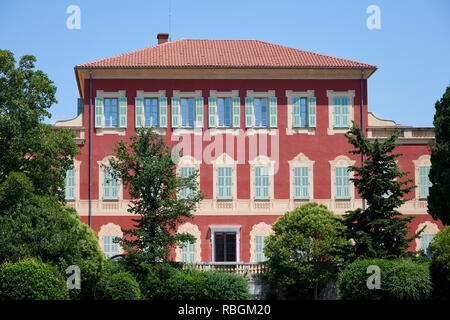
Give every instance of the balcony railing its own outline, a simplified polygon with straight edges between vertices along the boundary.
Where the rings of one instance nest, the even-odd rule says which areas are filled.
[[[252,275],[257,274],[262,274],[266,268],[263,264],[254,262],[200,262],[193,264],[184,264],[182,269],[188,269],[190,268],[201,271],[219,271],[232,273],[243,274],[243,275],[248,274]]]

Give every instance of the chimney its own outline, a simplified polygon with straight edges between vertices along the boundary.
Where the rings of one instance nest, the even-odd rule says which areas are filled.
[[[169,34],[167,33],[159,33],[157,36],[158,41],[158,45],[168,42]]]

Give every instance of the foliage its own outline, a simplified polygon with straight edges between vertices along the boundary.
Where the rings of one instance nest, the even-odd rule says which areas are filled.
[[[239,275],[232,274],[214,271],[203,272],[191,269],[183,270],[172,267],[165,263],[152,265],[151,271],[144,281],[144,285],[141,285],[145,299],[156,300],[241,300],[250,298],[249,294],[248,281]]]
[[[27,260],[22,260],[15,263],[7,262],[2,265],[0,271],[0,300],[68,300],[68,295],[65,280],[55,267],[32,259]]]
[[[111,276],[106,283],[105,290],[105,300],[139,300],[141,296],[141,293],[138,282],[136,280],[130,273],[126,272],[121,272],[110,275]]]
[[[414,262],[409,259],[392,260],[382,259],[359,259],[346,266],[339,276],[338,280],[340,299],[346,300],[350,299],[355,300],[424,300],[429,299],[431,291],[431,283],[428,263],[420,263]],[[369,289],[367,285],[368,278],[374,273],[367,273],[369,266],[378,266],[380,269],[380,289]]]
[[[450,188],[450,86],[448,86],[441,99],[435,103],[436,112],[434,117],[435,137],[434,145],[431,152],[431,167],[429,177],[432,184],[429,190],[428,203],[428,211],[434,219],[440,219],[444,225],[450,224],[450,203],[448,200],[448,191]]]
[[[0,212],[0,233],[2,241],[0,243],[0,261],[15,261],[26,258],[38,257],[44,262],[52,263],[57,266],[61,273],[65,274],[66,268],[71,265],[78,265],[81,270],[81,290],[71,290],[71,298],[88,298],[93,296],[93,287],[98,278],[105,259],[98,242],[97,235],[86,225],[82,223],[79,216],[73,208],[65,207],[53,196],[36,195],[35,188],[29,178],[23,173],[10,173],[4,184],[0,184],[0,201],[7,208]]]
[[[103,264],[103,267],[101,271],[101,275],[95,285],[95,299],[98,300],[103,300],[105,295],[105,291],[106,285],[109,279],[115,274],[122,273],[127,271],[124,265],[116,261],[111,260],[107,260],[105,264]]]
[[[288,293],[288,298],[317,298],[319,288],[323,285],[325,281],[336,277],[338,272],[338,266],[342,261],[342,256],[351,244],[344,238],[344,227],[340,218],[335,215],[324,206],[316,203],[307,203],[287,213],[272,225],[275,235],[271,235],[266,243],[265,254],[268,259],[267,264],[266,278],[286,288]]]
[[[52,117],[47,110],[56,101],[55,97],[56,87],[41,70],[34,71],[35,57],[27,55],[22,57],[16,68],[13,53],[5,50],[0,50],[0,184],[6,181],[11,172],[20,172],[25,174],[31,181],[36,194],[43,195],[51,194],[57,196],[59,200],[64,201],[64,182],[66,171],[73,166],[73,157],[80,152],[73,138],[74,134],[68,129],[57,129],[52,126],[41,123],[45,117]],[[0,211],[6,208],[0,203]]]
[[[433,256],[431,266],[430,265],[433,285],[433,298],[440,300],[450,300],[450,225],[439,231],[436,235],[430,245],[431,252]]]
[[[397,258],[404,255],[411,241],[419,236],[421,231],[408,239],[408,224],[414,217],[404,217],[396,209],[410,199],[404,198],[415,186],[404,186],[412,182],[412,179],[400,179],[409,173],[407,172],[400,172],[396,160],[401,154],[393,152],[397,146],[395,142],[398,136],[398,132],[381,142],[377,139],[372,142],[367,139],[359,126],[353,121],[353,126],[345,136],[355,148],[350,153],[364,155],[364,161],[362,166],[352,166],[348,169],[355,172],[354,178],[351,179],[361,197],[367,201],[367,206],[364,210],[360,208],[353,211],[347,211],[344,222],[347,227],[347,238],[352,239],[355,243],[353,251],[348,258],[353,260],[357,257],[378,258]]]
[[[128,210],[130,214],[140,216],[136,219],[131,219],[136,223],[132,229],[124,230],[125,237],[121,239],[121,246],[129,253],[123,262],[131,264],[145,273],[149,266],[158,261],[167,261],[171,249],[185,241],[194,242],[193,236],[186,233],[176,235],[176,229],[178,225],[192,218],[192,212],[203,197],[197,181],[198,172],[186,177],[182,177],[176,174],[176,165],[172,158],[172,147],[166,146],[162,137],[151,129],[139,129],[137,135],[130,137],[130,146],[123,140],[116,143],[115,152],[117,159],[111,159],[109,164],[113,171],[114,176],[121,179],[133,200]],[[178,196],[183,188],[189,188],[191,192],[189,197],[183,198]]]

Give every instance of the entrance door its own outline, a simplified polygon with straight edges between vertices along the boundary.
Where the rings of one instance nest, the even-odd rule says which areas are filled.
[[[214,241],[215,245],[215,262],[236,262],[236,232],[215,232],[214,237],[215,237]]]

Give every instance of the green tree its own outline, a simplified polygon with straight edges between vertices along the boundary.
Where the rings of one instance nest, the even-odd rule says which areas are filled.
[[[433,285],[433,295],[434,299],[443,300],[450,300],[450,226],[448,226],[437,233],[430,245],[432,255],[431,270]]]
[[[342,223],[342,219],[331,212],[325,206],[314,203],[307,203],[287,213],[272,226],[275,233],[266,240],[265,254],[268,259],[266,265],[268,269],[265,274],[268,279],[286,288],[289,298],[317,298],[320,287],[328,280],[336,279],[343,254],[351,244],[345,238],[344,231],[345,227]]]
[[[13,52],[5,50],[0,50],[0,184],[4,182],[11,172],[21,172],[26,174],[31,180],[35,188],[35,192],[42,195],[49,194],[55,195],[64,202],[64,182],[66,171],[72,167],[74,155],[79,154],[79,149],[74,141],[74,134],[68,129],[57,129],[50,125],[42,124],[43,119],[51,116],[48,110],[52,104],[57,102],[55,98],[56,87],[41,70],[34,70],[35,57],[28,55],[22,56],[16,68]]]
[[[407,238],[408,230],[407,224],[415,217],[403,217],[396,209],[409,200],[403,196],[407,194],[416,186],[411,185],[407,186],[413,179],[400,179],[409,173],[401,172],[395,160],[403,154],[394,153],[398,131],[381,143],[377,138],[372,142],[367,139],[359,126],[354,121],[352,127],[345,135],[356,150],[349,151],[354,154],[362,154],[364,158],[363,166],[352,166],[348,169],[355,172],[354,178],[351,179],[361,197],[367,201],[367,206],[364,210],[360,208],[346,213],[344,222],[347,227],[347,237],[355,242],[352,252],[349,256],[350,260],[358,257],[396,259],[404,254],[411,241],[419,236],[420,232],[410,238]]]
[[[431,152],[431,167],[429,177],[432,184],[429,190],[428,203],[428,211],[434,219],[440,219],[444,225],[450,225],[450,203],[448,197],[450,186],[450,86],[448,86],[441,99],[435,103],[436,112],[434,116],[435,138],[434,145]]]
[[[65,207],[59,202],[55,196],[48,195],[44,196],[36,194],[34,187],[30,179],[23,173],[12,172],[8,177],[6,181],[0,185],[0,198],[4,207],[8,208],[0,212],[0,262],[7,261],[16,261],[27,258],[38,258],[44,262],[55,264],[64,275],[68,266],[73,265],[79,266],[81,270],[81,290],[72,290],[71,298],[92,298],[95,284],[100,276],[105,257],[99,245],[96,233],[80,220],[79,216],[73,208]]]
[[[187,177],[182,177],[176,174],[176,165],[172,157],[172,147],[166,146],[160,135],[150,129],[139,129],[137,135],[130,137],[130,146],[124,141],[119,141],[114,149],[116,159],[112,158],[109,164],[114,177],[121,180],[132,198],[131,204],[128,209],[129,214],[140,216],[136,219],[132,219],[135,223],[133,228],[124,231],[125,237],[119,241],[128,254],[124,262],[133,261],[132,265],[140,269],[148,270],[148,266],[158,261],[167,261],[172,248],[185,241],[194,242],[193,236],[185,233],[176,235],[176,226],[192,218],[192,213],[203,197],[197,181],[198,171]],[[182,190],[189,190],[186,197],[179,197]]]

